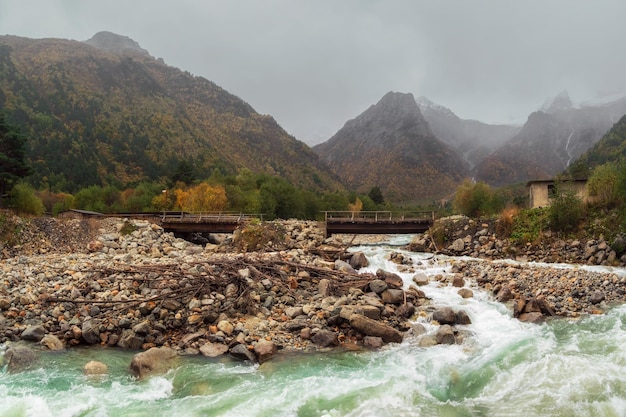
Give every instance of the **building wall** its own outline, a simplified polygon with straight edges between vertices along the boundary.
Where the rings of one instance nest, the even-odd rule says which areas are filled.
[[[529,185],[529,204],[531,208],[546,207],[550,205],[550,195],[554,185],[554,181],[541,181],[537,182],[531,182]],[[567,190],[572,190],[583,202],[587,202],[589,198],[586,181],[576,181],[574,182],[563,182],[560,186]]]

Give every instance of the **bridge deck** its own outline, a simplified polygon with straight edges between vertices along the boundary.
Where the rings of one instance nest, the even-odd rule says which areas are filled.
[[[376,211],[374,212],[325,212],[326,236],[328,237],[334,234],[403,234],[422,233],[428,230],[432,226],[434,219],[434,212],[419,212],[394,214],[388,211]]]
[[[230,213],[221,212],[219,213],[187,213],[165,214],[160,217],[160,223],[165,231],[179,233],[231,233],[242,224],[261,217],[258,215]]]

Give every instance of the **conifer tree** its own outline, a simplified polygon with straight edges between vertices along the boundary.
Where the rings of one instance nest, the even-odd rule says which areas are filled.
[[[0,201],[5,194],[22,178],[27,176],[31,173],[31,169],[27,164],[25,160],[25,147],[27,138],[21,134],[18,128],[9,123],[5,113],[0,112]]]

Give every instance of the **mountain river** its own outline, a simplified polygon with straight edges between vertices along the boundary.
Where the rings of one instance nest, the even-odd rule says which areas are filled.
[[[626,416],[626,306],[616,306],[603,315],[586,316],[577,320],[557,319],[538,325],[518,322],[506,307],[470,282],[466,283],[474,292],[474,298],[462,299],[455,288],[432,280],[423,290],[437,305],[466,310],[473,323],[463,327],[472,335],[462,344],[420,348],[414,336],[407,336],[403,343],[388,345],[379,351],[282,355],[260,366],[225,359],[211,360],[201,357],[184,357],[180,366],[163,375],[139,381],[130,376],[128,368],[133,352],[114,349],[75,348],[59,353],[45,353],[42,368],[13,374],[0,367],[0,416],[151,416],[391,416],[490,416]],[[366,270],[373,273],[379,268],[397,272],[396,265],[385,258],[393,250],[413,259],[416,269],[430,276],[447,272],[450,260],[401,250],[402,236],[384,244],[352,248],[365,252],[371,264]],[[82,375],[82,367],[92,359],[108,364],[109,375],[98,379]],[[418,320],[431,333],[437,328],[421,316]],[[408,288],[414,273],[399,273]],[[0,345],[0,356],[6,347]]]

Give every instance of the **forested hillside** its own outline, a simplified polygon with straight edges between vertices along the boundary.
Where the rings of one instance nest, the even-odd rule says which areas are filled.
[[[154,181],[172,176],[181,162],[189,163],[201,179],[214,172],[233,176],[243,167],[255,172],[281,176],[297,186],[317,191],[344,189],[310,148],[285,132],[271,116],[258,114],[250,105],[208,80],[170,66],[151,56],[130,39],[109,33],[99,33],[87,42],[53,39],[36,40],[11,36],[0,36],[0,105],[28,138],[27,158],[34,171],[29,180],[35,187],[70,192],[92,185],[114,185],[120,187],[146,180]]]

